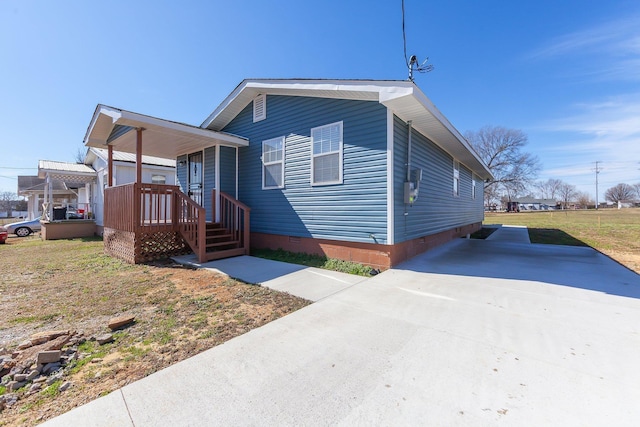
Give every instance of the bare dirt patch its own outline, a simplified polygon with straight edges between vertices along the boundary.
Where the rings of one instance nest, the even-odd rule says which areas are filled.
[[[0,284],[0,347],[10,352],[34,333],[46,330],[63,329],[74,331],[88,341],[74,344],[79,358],[63,367],[63,381],[58,381],[36,393],[28,395],[29,383],[14,393],[19,399],[1,412],[0,425],[34,425],[88,402],[161,369],[226,341],[307,305],[308,301],[258,286],[246,284],[206,271],[180,267],[170,262],[147,265],[128,265],[103,254],[101,240],[40,241],[37,236],[26,239],[9,238],[9,244],[0,247],[0,262],[3,278]],[[110,318],[125,314],[136,316],[135,324],[115,332],[113,343],[100,345],[90,338],[109,332],[107,325]],[[71,386],[63,392],[59,390],[61,382],[71,381]],[[0,393],[7,397],[9,391],[0,386]]]

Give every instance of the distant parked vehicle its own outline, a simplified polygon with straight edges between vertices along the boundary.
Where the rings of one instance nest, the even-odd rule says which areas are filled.
[[[8,233],[15,234],[19,237],[27,237],[35,231],[41,231],[41,226],[40,221],[41,217],[37,217],[36,219],[28,221],[22,221],[9,224],[6,224],[5,227]]]
[[[4,227],[0,226],[0,244],[4,244],[8,236],[8,232],[7,231]]]

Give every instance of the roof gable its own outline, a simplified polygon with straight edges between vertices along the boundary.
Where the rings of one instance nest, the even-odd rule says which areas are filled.
[[[413,82],[406,81],[347,80],[261,79],[249,79],[243,81],[209,116],[200,127],[220,131],[228,124],[258,95],[281,95],[360,100],[378,102],[384,105],[405,122],[411,121],[414,128],[463,164],[483,180],[491,178],[491,172],[479,156],[462,135],[446,118]]]

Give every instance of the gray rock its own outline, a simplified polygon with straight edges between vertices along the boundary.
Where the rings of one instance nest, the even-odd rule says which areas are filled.
[[[66,381],[59,387],[59,391],[61,391],[62,392],[67,390],[72,384],[70,381]]]
[[[48,351],[43,351],[39,352],[37,356],[36,363],[43,365],[48,363],[57,362],[60,360],[61,354],[61,350],[50,350]]]
[[[61,364],[58,362],[54,362],[56,363],[49,363],[45,365],[42,371],[43,374],[48,374],[56,371],[60,369],[61,368]]]
[[[34,370],[30,371],[26,378],[26,381],[32,381],[37,378],[40,373],[38,370]]]
[[[27,376],[29,375],[22,373],[18,374],[15,374],[13,378],[14,380],[15,381],[20,382],[27,381]]]
[[[58,374],[47,377],[46,381],[46,385],[48,386],[61,379],[61,375],[56,375]]]
[[[22,381],[20,382],[16,381],[12,381],[7,384],[7,391],[11,392],[16,391],[26,385],[26,381]]]
[[[96,340],[100,346],[105,344],[113,341],[113,335],[111,334],[104,334],[97,337],[96,336]]]
[[[10,407],[16,404],[18,400],[18,396],[15,394],[6,394],[4,400],[7,407]]]
[[[45,376],[41,376],[36,378],[32,381],[35,383],[41,383],[47,381],[47,377]]]

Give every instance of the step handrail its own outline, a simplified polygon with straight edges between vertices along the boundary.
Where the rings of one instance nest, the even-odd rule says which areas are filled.
[[[222,227],[226,229],[228,233],[233,235],[233,239],[239,242],[240,247],[244,249],[246,255],[250,255],[250,214],[251,208],[228,194],[224,192],[220,191],[219,205],[220,223]],[[214,212],[216,212],[215,193],[213,189],[212,199]]]
[[[206,262],[206,212],[205,208],[201,206],[180,190],[175,190],[175,218],[177,218],[177,228],[180,234],[191,248],[196,255],[200,263]]]

